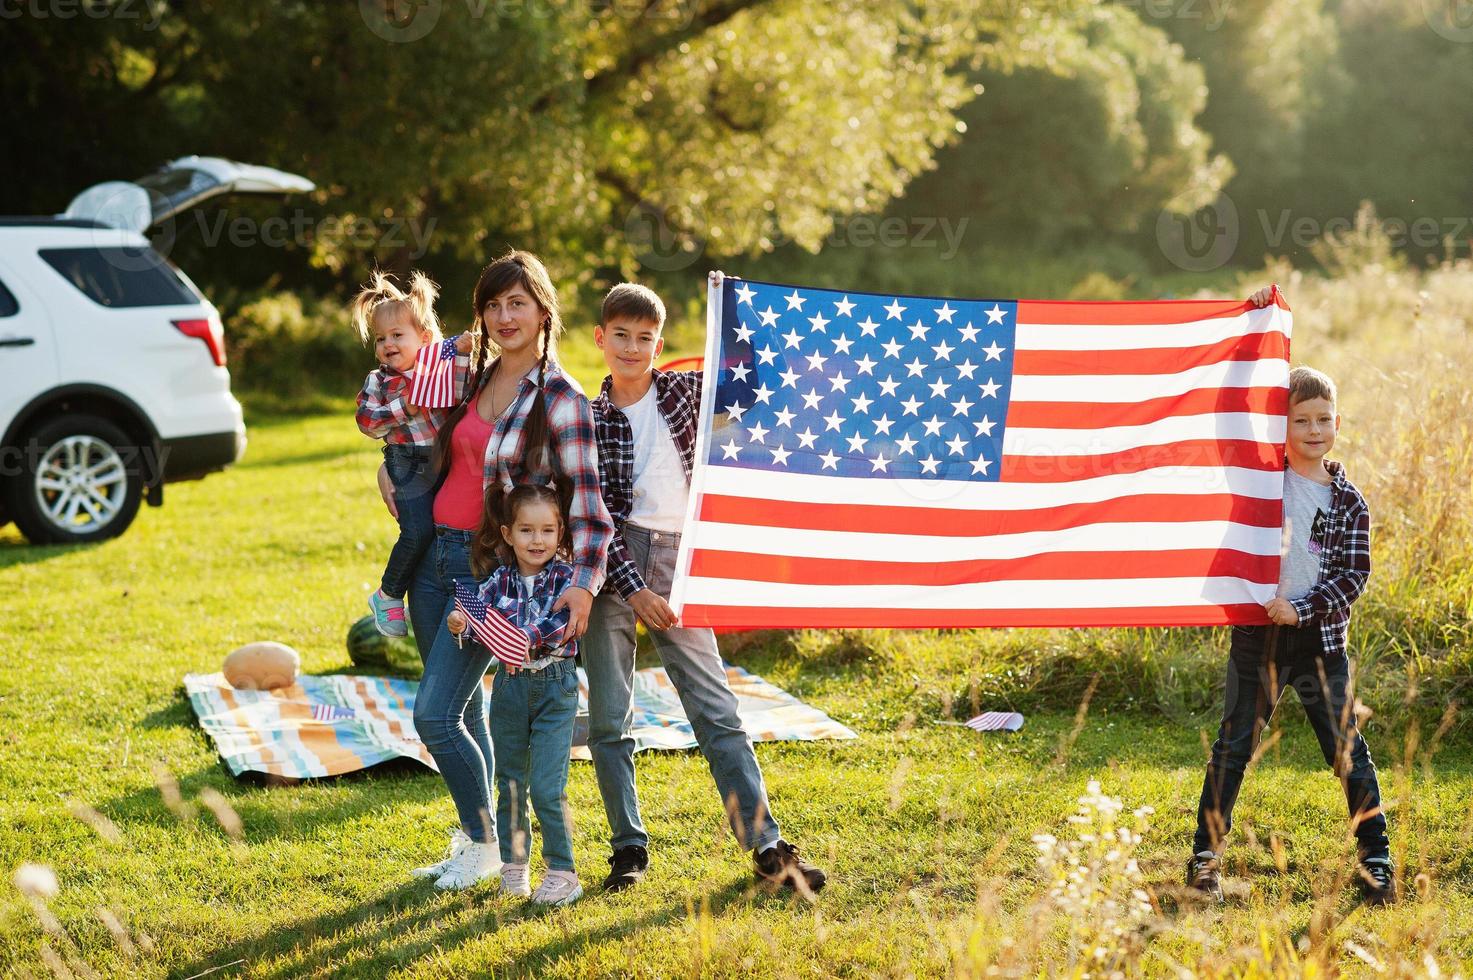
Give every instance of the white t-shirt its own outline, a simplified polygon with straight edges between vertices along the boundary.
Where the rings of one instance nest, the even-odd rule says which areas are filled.
[[[656,387],[652,384],[643,398],[622,410],[631,424],[634,447],[633,486],[633,506],[627,522],[649,530],[680,533],[685,519],[688,491],[683,465],[666,423],[658,408]]]

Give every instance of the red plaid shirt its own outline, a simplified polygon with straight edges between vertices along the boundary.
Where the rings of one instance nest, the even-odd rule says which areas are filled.
[[[1371,521],[1369,509],[1362,495],[1346,477],[1344,465],[1326,460],[1325,464],[1332,477],[1330,514],[1319,559],[1320,582],[1304,596],[1290,601],[1298,614],[1300,627],[1319,622],[1325,655],[1344,654],[1347,649],[1347,635],[1352,603],[1363,594],[1371,574]]]
[[[604,500],[615,527],[608,560],[608,580],[625,600],[647,587],[622,537],[622,529],[633,507],[635,449],[633,431],[625,413],[613,405],[610,396],[612,376],[605,378],[599,395],[592,403]],[[668,427],[681,459],[688,487],[691,478],[703,381],[703,371],[665,372],[654,370],[653,375],[658,411]]]
[[[557,450],[560,468],[573,489],[568,524],[572,540],[574,575],[569,585],[597,594],[604,581],[607,556],[614,528],[601,494],[593,421],[589,402],[577,384],[554,360],[548,362],[542,397],[546,400],[548,426]],[[522,437],[526,419],[537,391],[535,366],[520,380],[513,410],[506,411],[496,421],[486,449],[484,477],[485,486],[496,480],[508,488],[523,483],[547,484],[553,479],[550,465],[528,468]],[[477,391],[490,379],[498,358],[483,375]]]
[[[574,657],[578,651],[578,643],[566,634],[570,615],[566,608],[553,613],[552,608],[565,589],[573,584],[574,569],[562,560],[552,560],[535,575],[530,596],[524,589],[519,569],[515,562],[500,566],[480,584],[478,590],[481,600],[527,634],[530,644],[529,661],[547,655]]]
[[[380,366],[369,373],[358,396],[356,418],[358,426],[365,435],[391,444],[432,446],[439,427],[451,413],[449,408],[417,408],[411,414],[407,399],[412,379],[412,371],[403,373]],[[471,368],[469,355],[456,355],[454,372],[454,385],[457,393],[464,393],[469,385]]]

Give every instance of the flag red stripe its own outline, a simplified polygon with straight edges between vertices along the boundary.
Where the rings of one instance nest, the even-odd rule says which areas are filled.
[[[1176,374],[1189,369],[1225,362],[1256,361],[1266,359],[1289,359],[1289,341],[1281,332],[1273,331],[1228,338],[1216,343],[1190,347],[1118,350],[1031,350],[1020,348],[1014,351],[1014,375],[1157,375]]]
[[[1102,476],[1141,472],[1154,468],[1184,466],[1217,467],[1231,466],[1268,471],[1283,469],[1283,447],[1245,440],[1187,440],[1158,446],[1140,447],[1109,454],[1072,456],[1003,456],[1000,480],[1007,482],[1043,483],[1048,482],[1066,482]]]
[[[1059,402],[1034,402],[1012,401],[1005,423],[1014,427],[1087,429],[1142,425],[1172,417],[1219,413],[1252,413],[1282,415],[1287,413],[1287,389],[1282,387],[1256,387],[1252,388],[1196,388],[1181,395],[1160,397],[1134,403]]]
[[[1278,527],[1281,523],[1281,502],[1232,494],[1139,494],[1100,501],[1021,510],[979,510],[858,504],[797,502],[707,493],[701,497],[699,521],[829,531],[859,532],[920,530],[929,535],[963,537],[992,534],[1058,530],[1099,523],[1223,520],[1260,527]]]
[[[812,607],[788,608],[686,604],[681,612],[680,625],[687,627],[739,627],[751,629],[771,629],[838,627],[865,628],[934,628],[943,623],[949,628],[988,627],[1081,627],[1212,626],[1221,624],[1266,625],[1268,621],[1261,606],[1255,603],[1169,607],[1118,607],[1058,609],[984,609],[838,608]]]
[[[939,587],[980,582],[1028,580],[1086,580],[1150,578],[1235,577],[1270,586],[1278,580],[1279,556],[1261,556],[1224,548],[1168,551],[1095,552],[1052,552],[1017,558],[938,562],[893,562],[799,557],[709,550],[694,550],[689,574],[693,577],[789,583],[795,585],[836,586],[898,585]]]
[[[1086,301],[1034,301],[1020,300],[1017,305],[1017,322],[1026,324],[1115,325],[1145,325],[1184,323],[1240,315],[1255,308],[1245,301],[1200,300],[1150,302],[1124,301],[1108,302]]]

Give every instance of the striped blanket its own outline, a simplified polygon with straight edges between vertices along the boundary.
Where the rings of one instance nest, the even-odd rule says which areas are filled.
[[[234,689],[218,674],[185,674],[184,686],[199,721],[234,776],[249,772],[290,779],[341,775],[396,758],[411,758],[434,770],[436,764],[416,735],[412,718],[418,683],[400,678],[352,675],[303,676],[293,687],[271,692]],[[853,739],[856,733],[759,677],[728,664],[727,678],[738,699],[743,726],[754,741]],[[633,738],[637,749],[690,749],[697,744],[670,680],[662,668],[638,670],[635,677]],[[586,676],[579,670],[580,704],[571,758],[588,760]]]

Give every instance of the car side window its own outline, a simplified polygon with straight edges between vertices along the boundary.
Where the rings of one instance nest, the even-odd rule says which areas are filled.
[[[91,246],[41,249],[39,255],[74,287],[99,305],[116,308],[197,304],[201,300],[174,272],[160,255],[150,247],[112,246]]]
[[[17,314],[19,310],[18,302],[2,281],[0,281],[0,318],[10,317]]]

